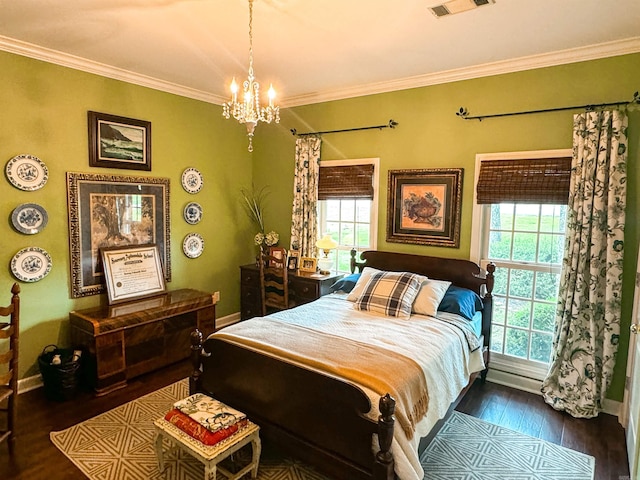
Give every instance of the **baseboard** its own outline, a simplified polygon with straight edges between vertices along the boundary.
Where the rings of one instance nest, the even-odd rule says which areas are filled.
[[[37,374],[20,380],[18,380],[18,394],[22,394],[34,390],[43,386],[43,382],[41,374]]]
[[[541,391],[542,381],[517,375],[502,371],[490,368],[487,377],[487,381],[517,389],[538,395],[542,395]],[[603,406],[603,412],[617,417],[621,424],[621,412],[622,402],[609,399],[605,399]]]
[[[219,318],[216,319],[216,327],[219,329],[240,321],[241,319],[240,312],[238,312]]]

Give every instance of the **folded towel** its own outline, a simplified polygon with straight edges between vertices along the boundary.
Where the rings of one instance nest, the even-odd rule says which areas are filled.
[[[236,433],[241,428],[246,425],[247,421],[246,419],[238,421],[233,425],[219,430],[215,432],[211,432],[187,415],[176,409],[172,409],[165,415],[165,420],[172,424],[185,433],[204,444],[210,446],[214,445]]]
[[[230,426],[241,420],[246,418],[245,414],[228,406],[221,402],[201,393],[197,393],[175,403],[173,407],[187,415],[210,431],[215,432],[219,430]]]

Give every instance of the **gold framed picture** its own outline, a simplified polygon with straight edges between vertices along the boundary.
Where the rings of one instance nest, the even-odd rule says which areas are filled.
[[[302,272],[306,272],[315,273],[316,271],[317,263],[317,259],[316,258],[306,257],[301,257],[300,259],[299,266],[299,270]]]

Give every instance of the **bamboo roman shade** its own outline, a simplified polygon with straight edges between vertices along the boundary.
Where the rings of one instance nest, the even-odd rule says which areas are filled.
[[[360,198],[373,199],[374,192],[373,183],[374,165],[370,164],[331,166],[322,166],[321,163],[319,171],[318,200],[323,200],[341,198]]]
[[[571,167],[571,158],[566,157],[562,158],[505,160],[481,160],[477,189],[477,204],[506,203],[564,204],[568,204]]]

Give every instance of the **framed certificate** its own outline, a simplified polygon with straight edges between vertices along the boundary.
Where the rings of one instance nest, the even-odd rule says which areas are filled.
[[[101,253],[109,305],[145,297],[161,294],[166,291],[163,271],[158,248],[155,244],[102,248]]]

